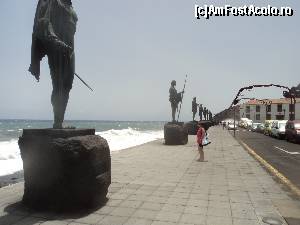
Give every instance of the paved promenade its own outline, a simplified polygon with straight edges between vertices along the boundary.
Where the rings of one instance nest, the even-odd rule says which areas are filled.
[[[34,225],[38,224],[49,225],[77,225],[88,224],[111,225],[238,225],[263,225],[262,219],[267,216],[280,220],[286,225],[286,219],[291,224],[300,224],[295,222],[300,215],[300,202],[292,199],[282,186],[273,179],[256,160],[251,157],[233,138],[227,131],[220,128],[211,128],[209,131],[212,144],[205,148],[205,157],[208,162],[196,162],[198,155],[196,150],[195,137],[191,136],[188,144],[184,146],[165,146],[162,141],[157,141],[133,148],[112,153],[112,184],[109,191],[109,200],[105,206],[91,212],[72,214],[37,213],[24,208],[19,203],[23,193],[23,183],[0,189],[0,225]]]

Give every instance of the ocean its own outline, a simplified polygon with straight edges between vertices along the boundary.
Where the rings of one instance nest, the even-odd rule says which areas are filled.
[[[154,121],[84,121],[76,120],[70,121],[65,121],[67,126],[74,126],[77,128],[96,128],[96,134],[99,135],[107,140],[111,151],[116,151],[139,145],[163,138],[163,127],[166,122]],[[52,127],[52,121],[48,120],[0,120],[0,176],[9,175],[22,170],[23,166],[18,145],[18,139],[22,134],[23,129],[49,128]]]

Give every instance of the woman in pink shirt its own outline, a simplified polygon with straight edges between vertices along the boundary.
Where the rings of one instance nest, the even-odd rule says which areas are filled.
[[[198,126],[199,128],[197,132],[197,137],[198,149],[200,156],[198,160],[197,161],[203,162],[204,160],[204,156],[203,147],[202,143],[205,136],[206,131],[205,130],[202,124],[200,123],[198,123]]]

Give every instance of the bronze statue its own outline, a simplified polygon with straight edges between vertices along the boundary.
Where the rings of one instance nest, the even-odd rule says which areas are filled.
[[[206,107],[204,107],[203,112],[204,120],[207,120],[207,111]]]
[[[52,81],[53,89],[51,99],[54,115],[54,121],[53,128],[61,129],[65,112],[69,97],[69,93],[72,87],[75,70],[74,38],[76,30],[77,16],[73,9],[71,0],[39,0],[36,11],[32,37],[31,62],[29,70],[39,82],[40,76],[40,63],[43,57],[47,55]]]
[[[209,120],[212,121],[212,112],[211,111],[207,112],[209,113]]]
[[[196,101],[196,97],[194,97],[192,103],[192,109],[193,117],[193,121],[195,121],[195,116],[197,112],[197,109],[198,105]]]
[[[203,117],[202,118],[203,114],[203,107],[201,103],[199,106],[199,113],[200,121],[202,121]]]
[[[169,100],[171,104],[172,114],[172,122],[176,122],[175,117],[176,111],[178,107],[179,102],[183,101],[182,100],[182,96],[183,92],[184,91],[177,93],[176,87],[175,89],[176,83],[176,82],[174,79],[171,83],[171,87],[169,89]]]

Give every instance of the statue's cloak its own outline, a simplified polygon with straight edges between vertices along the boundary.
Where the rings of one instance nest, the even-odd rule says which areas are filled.
[[[31,63],[29,69],[30,73],[35,76],[37,80],[39,80],[40,72],[40,63],[43,57],[56,50],[63,46],[68,46],[74,49],[74,35],[76,31],[77,16],[73,9],[71,5],[69,6],[62,2],[62,0],[39,0],[36,11],[34,22],[32,38],[31,57]]]

